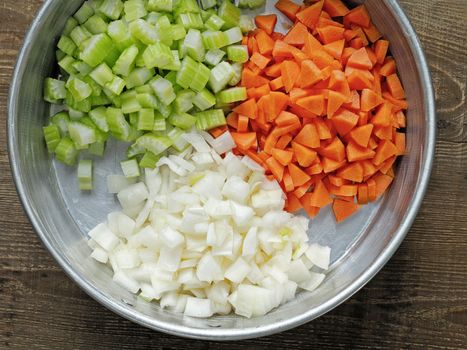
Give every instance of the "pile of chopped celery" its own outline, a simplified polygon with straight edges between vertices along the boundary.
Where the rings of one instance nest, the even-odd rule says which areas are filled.
[[[139,168],[155,168],[158,160],[169,152],[181,152],[189,145],[181,135],[193,128],[207,130],[225,125],[225,112],[231,104],[247,99],[246,88],[235,87],[240,81],[243,64],[249,58],[246,46],[241,45],[243,34],[252,28],[251,24],[229,0],[202,0],[203,11],[194,0],[87,0],[68,22],[58,42],[56,55],[60,72],[58,79],[50,78],[45,79],[44,97],[47,102],[64,106],[63,111],[51,117],[48,126],[44,127],[44,134],[48,150],[60,161],[68,165],[76,164],[80,154],[102,156],[109,136],[130,144],[126,155],[130,161],[121,165],[128,177],[139,176]],[[82,189],[92,189],[92,162],[81,160],[79,172],[79,182]]]

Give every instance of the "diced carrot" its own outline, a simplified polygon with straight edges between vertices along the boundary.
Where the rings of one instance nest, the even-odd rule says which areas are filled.
[[[367,147],[374,127],[372,124],[367,124],[358,127],[352,130],[349,134],[350,139],[358,145],[362,147]]]
[[[280,137],[276,144],[276,148],[281,149],[285,149],[289,144],[292,140],[294,138],[290,135],[287,134]]]
[[[284,87],[284,83],[283,82],[282,77],[279,77],[275,79],[270,81],[270,86],[271,90],[275,91],[280,89]]]
[[[285,58],[293,58],[293,54],[292,52],[295,48],[281,40],[277,40],[279,41],[276,41],[273,48],[272,55],[276,61],[277,63],[278,59]]]
[[[286,92],[290,92],[294,86],[300,74],[300,67],[296,62],[287,60],[282,63],[281,70],[281,75],[282,79]]]
[[[333,208],[333,212],[338,223],[343,221],[352,215],[356,212],[357,212],[360,206],[358,204],[339,199],[335,199],[332,208]]]
[[[336,137],[336,139],[335,137],[331,143],[330,143],[325,147],[321,147],[318,151],[319,154],[325,157],[333,160],[337,162],[341,162],[345,160],[346,155],[345,151],[345,147],[344,145],[340,139]]]
[[[315,84],[319,81],[323,79],[323,76],[321,71],[313,61],[309,60],[301,61],[301,67],[300,74],[297,81],[299,88],[305,88],[310,87]]]
[[[360,42],[362,47],[365,47],[369,45],[368,39],[367,39],[366,35],[363,30],[362,27],[359,26],[354,24],[351,24],[351,28],[355,31],[356,35],[356,36],[353,40],[359,39]],[[351,46],[351,43],[350,44]]]
[[[329,85],[329,89],[331,89],[344,95],[345,96],[350,97],[350,88],[349,86],[344,72],[337,70],[333,70],[330,77]]]
[[[303,185],[296,187],[293,193],[296,197],[301,198],[307,193],[310,188],[310,187],[312,184],[311,178],[310,180],[303,184]]]
[[[349,162],[362,161],[360,160],[371,159],[375,156],[375,151],[372,150],[367,148],[362,147],[358,145],[353,142],[349,142],[347,145],[346,150],[347,158]]]
[[[227,125],[236,130],[238,129],[238,114],[234,112],[231,112],[226,118]]]
[[[405,93],[399,78],[397,74],[393,74],[386,77],[386,81],[388,89],[392,96],[396,99],[404,99],[405,97]]]
[[[395,112],[397,112],[401,110],[405,110],[408,109],[408,104],[406,100],[400,100],[396,99],[388,92],[383,92],[382,95],[385,100],[389,102],[392,106],[392,110]]]
[[[283,175],[283,182],[285,190],[288,193],[294,191],[295,187],[294,185],[291,177],[287,170],[286,169]]]
[[[361,95],[361,107],[362,111],[370,111],[372,110],[384,102],[382,98],[376,93],[373,90],[369,89],[363,89]]]
[[[347,61],[347,65],[355,68],[364,69],[372,69],[373,65],[373,64],[370,59],[366,50],[363,46],[362,48],[352,53],[352,54]]]
[[[378,64],[383,64],[389,48],[389,41],[381,39],[381,40],[376,41],[375,46],[374,44],[374,49]]]
[[[369,202],[368,193],[368,186],[365,182],[365,184],[360,184],[358,187],[358,189],[357,200],[359,204],[366,204]]]
[[[246,116],[252,119],[255,119],[257,115],[257,105],[255,100],[253,99],[247,100],[249,101],[244,102],[233,109],[233,111],[237,113],[238,114]]]
[[[379,107],[379,108],[376,113],[371,120],[371,123],[375,125],[382,126],[387,126],[391,125],[391,121],[392,107],[390,103],[386,102]]]
[[[292,161],[293,153],[289,151],[273,148],[271,153],[272,155],[281,165],[286,166]]]
[[[290,19],[290,20],[295,21],[297,12],[300,10],[300,6],[296,4],[290,0],[279,0],[275,5],[275,7]]]
[[[345,4],[340,0],[324,0],[324,1],[323,9],[332,17],[342,17],[348,14],[349,10]]]
[[[357,125],[360,126],[366,125],[368,122],[369,112],[364,112],[360,111],[359,114],[359,121]]]
[[[395,132],[395,145],[397,149],[397,156],[404,155],[406,150],[406,137],[405,133],[401,133],[397,132],[396,134]]]
[[[271,78],[276,78],[280,77],[281,73],[281,65],[279,62],[268,67],[264,70],[265,75]]]
[[[339,170],[337,174],[337,176],[341,177],[341,178],[360,183],[363,181],[363,169],[362,165],[358,162],[354,162]]]
[[[390,170],[391,169],[392,169],[395,162],[397,158],[397,156],[392,156],[381,164],[379,170],[380,172],[384,174],[388,174]]]
[[[217,138],[223,134],[228,130],[227,126],[222,126],[209,130],[209,133],[215,138]]]
[[[303,185],[309,181],[310,180],[310,176],[304,172],[304,171],[294,164],[290,163],[288,166],[288,170],[292,178],[295,187],[298,187]]]
[[[305,41],[308,34],[308,30],[306,26],[300,22],[297,22],[288,32],[286,36],[284,38],[284,42],[290,45],[299,46],[301,46],[305,45]]]
[[[238,116],[237,131],[240,132],[246,132],[248,131],[249,119],[247,116],[240,115]]]
[[[257,138],[256,133],[252,132],[248,133],[245,133],[231,132],[232,137],[239,148],[246,150],[252,147],[257,146]]]
[[[388,57],[388,58],[385,59],[384,63],[381,67],[379,71],[379,74],[386,77],[388,76],[396,73],[396,64],[393,58]]]
[[[337,176],[331,174],[327,176],[327,178],[332,185],[339,187],[345,184],[349,180],[345,180]]]
[[[312,96],[304,97],[297,100],[296,104],[301,107],[304,108],[312,113],[316,115],[322,115],[322,114],[324,110],[324,96],[322,95],[314,95]]]
[[[317,152],[300,144],[296,142],[292,142],[292,147],[294,151],[297,161],[299,165],[305,168],[311,166],[316,158],[317,158]]]
[[[286,209],[287,211],[292,213],[302,209],[302,205],[300,201],[294,194],[289,192],[287,195]]]
[[[318,148],[320,145],[320,140],[318,132],[316,126],[313,124],[307,124],[303,126],[303,127],[296,137],[295,136],[294,141],[299,143],[310,148]]]
[[[302,198],[301,196],[300,201],[301,203],[303,208],[310,217],[313,218],[317,216],[320,210],[320,208],[316,207],[310,205],[310,201],[311,193],[306,193]]]
[[[313,51],[309,56],[317,66],[321,69],[323,69],[329,66],[333,65],[334,60],[335,61],[333,56],[326,52],[323,48],[319,50]]]
[[[271,60],[272,59],[268,58],[257,52],[255,52],[250,58],[250,62],[252,62],[257,66],[262,69],[263,69],[268,65]]]
[[[339,110],[342,105],[347,101],[347,97],[340,93],[332,90],[330,90],[329,93],[328,97],[327,110],[327,116],[328,118],[332,118],[337,110]]]
[[[310,29],[314,29],[315,28],[320,16],[322,9],[324,1],[322,0],[321,0],[297,13],[296,15],[297,19]]]
[[[272,53],[274,46],[275,43],[273,39],[263,30],[259,30],[256,35],[255,37],[258,45],[259,51],[262,55],[268,55]]]
[[[343,185],[338,187],[334,186],[329,186],[329,192],[333,195],[337,196],[352,197],[358,194],[358,185],[356,184],[345,184]]]
[[[284,166],[283,166],[273,157],[268,158],[265,162],[267,166],[278,182],[281,182],[283,177],[284,171]]]
[[[373,159],[373,163],[377,166],[381,164],[386,160],[391,157],[395,155],[397,155],[398,151],[397,147],[390,141],[388,140],[382,140],[379,144],[376,150],[376,153]]]
[[[400,111],[396,113],[396,117],[397,123],[399,128],[405,128],[406,126],[406,118],[404,112]]]
[[[255,23],[258,28],[263,30],[269,35],[271,35],[274,31],[277,21],[277,17],[274,13],[270,15],[260,15],[255,17]]]
[[[248,50],[250,55],[254,54],[255,52],[259,52],[259,48],[256,40],[254,36],[249,36],[248,41],[248,45],[247,43]]]
[[[373,135],[377,137],[381,140],[392,140],[393,134],[393,127],[391,126],[384,127],[380,126],[376,126],[373,131]]]
[[[376,175],[373,178],[376,184],[376,198],[378,198],[385,192],[392,182],[393,178],[387,175],[381,173]]]
[[[258,87],[268,84],[269,84],[269,80],[263,77],[256,74],[246,67],[245,69],[243,69],[242,75],[241,86],[243,86],[247,88]]]
[[[357,124],[359,120],[359,116],[356,114],[346,109],[340,108],[334,115],[331,120],[335,128],[340,135],[344,136],[350,132]]]
[[[319,118],[314,118],[313,121],[314,125],[315,124],[320,140],[326,140],[332,138],[332,136],[329,128],[323,120]]]
[[[382,37],[382,35],[370,20],[370,25],[367,27],[363,27],[363,31],[364,31],[369,41],[373,43],[375,42]]]
[[[346,40],[342,39],[340,40],[334,41],[327,44],[323,46],[323,50],[334,57],[335,59],[340,60],[345,46],[345,41]]]
[[[328,205],[332,203],[332,200],[328,191],[326,187],[323,183],[322,181],[318,181],[315,185],[314,189],[310,196],[308,200],[310,205],[316,207],[323,208]]]
[[[349,22],[349,23],[353,23],[358,25],[362,27],[368,28],[370,26],[371,20],[367,10],[365,6],[361,5],[353,9],[345,16],[345,20]]]
[[[307,56],[311,58],[314,51],[318,51],[322,49],[322,45],[311,33],[307,33],[309,34],[305,36],[305,44],[302,49],[302,50]]]
[[[276,125],[280,126],[284,126],[293,124],[300,123],[300,121],[298,117],[294,114],[286,111],[282,111],[279,115],[274,121]]]
[[[368,79],[361,71],[354,70],[347,78],[350,90],[356,90],[360,91],[366,89],[372,88],[373,84],[372,80]]]

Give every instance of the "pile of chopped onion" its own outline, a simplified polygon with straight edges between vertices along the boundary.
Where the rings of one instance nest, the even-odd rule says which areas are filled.
[[[228,132],[215,141],[206,134],[188,133],[183,137],[192,146],[181,154],[161,158],[155,170],[146,170],[144,181],[131,183],[117,176],[109,177],[109,189],[116,193],[123,210],[108,215],[107,222],[98,225],[89,233],[93,259],[112,267],[114,273],[113,280],[124,288],[148,301],[159,301],[161,307],[193,317],[209,317],[215,314],[228,314],[233,311],[239,315],[247,317],[261,316],[282,304],[294,298],[298,289],[311,291],[318,287],[325,277],[323,271],[329,268],[330,248],[308,243],[307,231],[309,223],[307,218],[293,215],[284,211],[285,198],[282,190],[276,181],[270,181],[265,175],[263,169],[247,157],[238,157],[229,152],[222,160],[219,154],[230,151],[234,145]]]

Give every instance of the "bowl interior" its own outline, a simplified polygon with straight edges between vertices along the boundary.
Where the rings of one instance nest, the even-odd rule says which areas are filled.
[[[106,193],[106,176],[116,172],[126,146],[114,143],[107,149],[105,159],[95,159],[96,190],[89,194],[81,194],[77,188],[75,169],[68,168],[52,160],[45,148],[42,138],[42,127],[52,111],[42,99],[42,80],[53,73],[55,44],[67,18],[80,6],[81,0],[65,1],[48,1],[37,18],[23,48],[11,92],[9,124],[10,153],[19,193],[30,219],[47,247],[69,275],[94,298],[121,315],[152,328],[190,337],[223,339],[244,338],[267,334],[283,330],[317,317],[337,305],[360,288],[389,258],[404,236],[417,210],[430,168],[429,150],[433,129],[433,115],[429,108],[430,88],[422,73],[419,53],[414,47],[415,37],[408,24],[400,15],[398,6],[395,1],[368,0],[366,3],[376,25],[391,42],[391,50],[398,63],[399,72],[405,87],[409,103],[407,135],[407,155],[399,162],[396,179],[388,194],[378,203],[367,206],[356,215],[342,224],[336,225],[329,209],[324,211],[313,221],[310,236],[312,240],[332,246],[332,268],[322,286],[313,293],[300,293],[295,300],[260,318],[247,319],[231,316],[219,316],[204,320],[195,319],[161,310],[157,304],[149,304],[122,289],[112,282],[110,269],[104,268],[89,257],[90,251],[85,241],[87,231],[104,219],[109,212],[119,207],[114,197]],[[265,11],[277,13],[273,6],[276,1],[268,1]],[[279,25],[286,20],[280,15]]]

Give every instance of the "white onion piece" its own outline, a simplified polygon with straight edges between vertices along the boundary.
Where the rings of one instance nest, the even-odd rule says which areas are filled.
[[[212,305],[211,300],[207,299],[203,299],[191,297],[187,297],[186,304],[184,312],[185,315],[193,317],[204,318],[209,317],[213,315]]]
[[[129,186],[123,190],[119,192],[117,196],[120,203],[123,208],[127,208],[134,207],[140,204],[147,199],[149,194],[145,184],[141,182],[140,183],[134,184]]]
[[[329,247],[318,245],[320,244],[314,243],[310,245],[308,249],[305,253],[306,257],[315,265],[322,269],[326,270],[329,268],[330,260],[330,256],[331,250]]]
[[[108,255],[106,251],[99,247],[95,247],[91,255],[92,258],[99,262],[104,264],[107,263],[108,259]]]
[[[211,149],[204,138],[199,134],[197,133],[187,133],[183,135],[182,134],[183,139],[192,145],[197,152],[204,153],[208,153],[212,150]]]
[[[99,224],[93,229],[89,232],[89,236],[101,247],[106,251],[110,251],[114,249],[118,245],[120,241],[118,238],[104,223]]]
[[[114,194],[118,193],[124,189],[137,182],[135,178],[126,178],[125,176],[121,175],[110,175],[108,176],[107,177],[107,187],[108,193]]]

